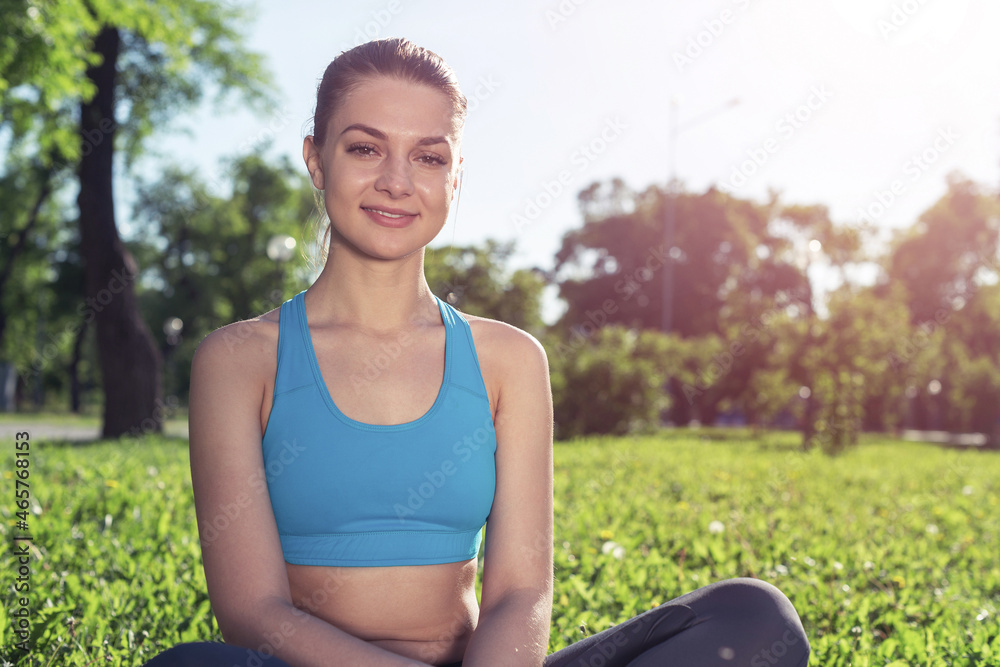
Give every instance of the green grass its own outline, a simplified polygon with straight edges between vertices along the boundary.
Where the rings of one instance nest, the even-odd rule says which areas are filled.
[[[811,665],[1000,665],[1000,520],[1000,454],[939,449],[929,445],[872,439],[837,459],[795,450],[795,434],[771,434],[761,443],[740,432],[676,431],[653,437],[588,439],[556,444],[555,596],[550,646],[551,651],[667,600],[721,579],[748,575],[776,584],[791,600],[801,616],[812,646]],[[29,518],[36,546],[31,563],[32,653],[18,665],[140,665],[161,649],[183,641],[220,638],[211,616],[199,554],[185,440],[151,436],[130,442],[64,446],[36,441],[31,450],[31,490],[36,503]],[[0,614],[0,645],[9,648],[14,564],[9,547],[3,554],[4,604]],[[12,466],[5,466],[2,535],[12,545],[14,519]],[[713,520],[723,524],[723,532],[709,532]]]

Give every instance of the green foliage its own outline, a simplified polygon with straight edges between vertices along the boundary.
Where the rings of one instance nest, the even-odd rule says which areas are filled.
[[[917,428],[984,433],[1000,443],[1000,335],[1000,285],[980,286],[973,298],[959,309],[948,307],[938,308],[930,319],[906,328],[906,335],[898,337],[890,355],[890,363],[896,374],[901,375],[905,384],[906,399],[899,399],[894,412],[908,414]],[[939,393],[933,393],[930,388],[936,383],[940,385]]]
[[[65,112],[79,104],[80,99],[90,99],[96,91],[85,75],[86,67],[98,64],[99,58],[90,50],[92,38],[100,28],[100,21],[89,9],[86,3],[79,0],[53,0],[42,4],[24,0],[7,0],[0,5],[0,21],[4,26],[0,58],[0,127],[10,131],[14,155],[23,141],[36,145],[42,165],[49,166],[65,158],[72,160],[79,156],[80,144],[75,121],[76,115]]]
[[[977,288],[974,294],[955,315],[954,321],[943,321],[950,338],[962,341],[971,355],[996,358],[1000,356],[1000,301],[1000,281],[989,285],[982,285]],[[1000,278],[1000,260],[991,265],[982,267],[982,273],[988,276],[991,272],[995,278]]]
[[[547,347],[550,365],[556,438],[564,438],[595,433],[622,434],[659,427],[662,411],[668,407],[667,396],[663,389],[667,378],[666,369],[677,361],[676,339],[651,331],[638,332],[616,325],[609,325],[590,332],[579,330],[567,341],[549,337]]]
[[[92,346],[85,326],[94,319],[95,307],[83,302],[83,262],[75,229],[80,218],[71,198],[78,193],[71,187],[81,158],[103,142],[112,142],[128,168],[142,154],[146,139],[182,111],[199,103],[211,91],[218,102],[234,94],[260,109],[269,102],[274,89],[260,55],[246,50],[240,30],[248,12],[235,3],[194,0],[164,3],[81,0],[4,0],[0,6],[0,133],[5,148],[0,162],[0,276],[0,322],[11,326],[0,326],[0,358],[15,363],[23,378],[49,390],[66,388],[67,365],[75,364],[82,387],[99,379],[92,367]],[[80,108],[97,94],[87,69],[102,63],[93,41],[102,31],[115,32],[121,39],[113,90],[104,91],[117,103],[112,117],[96,120],[97,130],[81,132]],[[89,257],[91,265],[104,266],[104,258]],[[162,318],[150,327],[155,333],[161,330]]]
[[[432,291],[460,310],[469,314],[498,320],[537,335],[541,334],[543,327],[541,316],[541,294],[546,282],[536,271],[524,269],[509,271],[504,267],[516,248],[514,242],[499,242],[489,238],[482,247],[464,247],[448,246],[426,249],[425,254],[425,276]]]
[[[1000,569],[994,556],[1000,549],[1000,531],[994,518],[1000,509],[1000,461],[992,454],[938,449],[927,445],[875,440],[835,458],[797,451],[795,434],[773,433],[756,442],[736,432],[676,431],[645,437],[582,439],[555,444],[555,583],[550,650],[555,650],[661,603],[723,578],[751,575],[777,585],[790,599],[801,617],[813,650],[810,664],[837,667],[892,664],[961,667],[995,664],[1000,657]],[[49,442],[32,450],[32,572],[33,654],[16,662],[20,666],[140,665],[165,648],[181,642],[221,638],[211,614],[201,562],[189,474],[186,441],[151,438],[68,447]],[[0,658],[13,659],[9,633],[12,590],[7,587],[0,612]],[[0,508],[5,536],[13,521],[9,504]],[[5,548],[0,566],[12,572],[11,551]],[[708,530],[713,520],[722,523],[721,533]]]
[[[208,82],[216,83],[220,94],[238,92],[253,104],[266,102],[273,89],[260,55],[243,48],[240,30],[248,16],[246,10],[234,3],[219,3],[208,0],[185,0],[170,3],[130,2],[89,2],[85,0],[48,0],[44,2],[9,0],[0,4],[0,22],[5,26],[0,53],[0,128],[10,128],[13,147],[37,153],[43,165],[75,163],[83,149],[77,126],[79,103],[90,100],[97,91],[85,75],[87,67],[99,64],[100,58],[92,50],[93,39],[104,25],[115,27],[123,34],[116,93],[121,116],[115,119],[127,159],[138,157],[145,139],[181,109],[201,102]]]
[[[876,395],[890,405],[897,404],[904,391],[903,377],[894,363],[893,355],[899,341],[908,335],[908,311],[902,302],[880,298],[871,290],[855,290],[844,288],[831,295],[828,318],[815,322],[805,337],[802,352],[812,380],[811,388],[813,399],[820,405],[816,419],[814,440],[826,451],[834,453],[857,443],[863,422],[866,404]],[[887,426],[894,426],[891,414]]]
[[[951,373],[946,392],[946,396],[954,422],[962,426],[967,426],[969,431],[993,435],[1000,430],[998,422],[997,412],[1000,405],[1000,357],[996,356],[990,357],[986,356],[971,358],[966,354],[963,346],[955,346],[958,359],[958,372]]]
[[[796,397],[800,384],[794,378],[795,359],[800,346],[795,324],[802,311],[801,304],[782,298],[779,302],[762,296],[757,299],[732,299],[720,310],[720,325],[723,332],[708,359],[704,352],[694,355],[699,360],[697,380],[684,388],[685,395],[693,398],[698,418],[704,423],[711,423],[717,407],[741,410],[751,425],[769,424]]]
[[[0,245],[0,272],[5,278],[0,286],[0,362],[12,363],[18,374],[25,394],[32,402],[66,409],[65,389],[69,381],[69,366],[76,357],[76,370],[83,401],[87,400],[86,392],[99,381],[96,353],[88,343],[93,335],[86,325],[94,313],[82,301],[83,268],[77,230],[65,225],[65,206],[45,191],[57,190],[67,182],[67,174],[56,175],[50,170],[22,159],[8,156],[9,171],[0,177]],[[78,355],[73,354],[78,341],[82,341]]]
[[[901,234],[892,252],[885,259],[887,270],[885,279],[889,284],[898,283],[907,288],[907,301],[914,325],[933,319],[940,308],[959,308],[975,294],[983,274],[996,273],[998,250],[1000,246],[1000,204],[993,193],[967,179],[952,174],[948,180],[948,190],[941,199],[921,215],[916,224]]]
[[[133,249],[143,267],[141,299],[143,313],[162,347],[167,349],[163,325],[167,318],[181,318],[184,329],[180,340],[171,352],[178,375],[166,389],[185,395],[191,358],[202,338],[217,327],[271,310],[308,285],[306,224],[313,207],[311,184],[286,158],[274,159],[258,152],[231,158],[227,170],[226,193],[210,193],[196,173],[173,167],[167,168],[158,182],[139,185],[134,214],[140,230]],[[285,261],[268,256],[269,242],[282,234],[296,240],[296,249]]]
[[[1000,442],[1000,291],[997,252],[1000,242],[1000,206],[989,191],[953,175],[946,195],[899,241],[890,256],[872,258],[863,243],[865,230],[834,225],[824,205],[781,205],[775,193],[765,205],[737,199],[711,189],[700,195],[652,189],[637,195],[616,178],[607,188],[595,183],[579,195],[585,225],[566,234],[556,259],[562,297],[569,303],[566,313],[553,329],[553,349],[570,345],[582,329],[616,323],[647,330],[659,329],[664,264],[673,262],[675,328],[688,344],[675,346],[678,363],[670,370],[671,421],[712,423],[720,411],[737,409],[752,425],[795,418],[803,430],[804,444],[835,452],[857,442],[860,431],[901,427],[983,432]],[[806,277],[811,264],[824,264],[841,278],[841,286],[819,304]],[[880,259],[888,272],[873,289],[853,285],[848,266]],[[673,255],[664,246],[664,206],[672,200],[677,214]],[[926,389],[939,383],[943,388],[938,397]],[[618,421],[605,414],[600,421],[609,427]],[[800,400],[802,386],[812,395]]]
[[[742,298],[753,292],[773,297],[798,289],[803,279],[771,250],[758,254],[757,247],[782,241],[767,238],[767,225],[773,214],[773,205],[738,199],[712,188],[699,195],[675,192],[665,193],[654,187],[640,194],[628,192],[620,183],[607,194],[596,184],[579,195],[586,220],[582,228],[568,231],[556,256],[556,270],[566,276],[560,280],[560,294],[569,306],[561,324],[564,329],[584,321],[588,312],[599,310],[610,300],[616,307],[608,314],[611,322],[644,329],[660,329],[662,320],[663,268],[667,261],[673,262],[673,329],[685,337],[719,332],[718,312],[731,294]],[[675,209],[674,256],[665,237],[666,207],[672,199]]]

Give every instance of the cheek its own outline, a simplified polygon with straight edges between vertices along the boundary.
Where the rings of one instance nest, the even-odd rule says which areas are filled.
[[[334,167],[334,171],[327,172],[326,183],[326,192],[339,200],[349,201],[355,198],[370,185],[365,174],[354,172],[342,168],[338,170]]]
[[[429,180],[424,190],[425,196],[435,203],[446,205],[451,200],[453,192],[452,183],[452,179],[447,175],[443,175]]]

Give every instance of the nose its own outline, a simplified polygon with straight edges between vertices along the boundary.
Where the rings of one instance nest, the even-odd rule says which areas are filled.
[[[412,193],[413,187],[411,168],[408,158],[404,155],[391,155],[383,161],[381,171],[375,183],[375,188],[390,195],[391,197],[396,198]]]

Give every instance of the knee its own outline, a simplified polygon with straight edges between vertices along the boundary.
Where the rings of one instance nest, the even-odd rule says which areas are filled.
[[[236,645],[211,641],[199,641],[179,644],[159,654],[142,667],[202,667],[226,664],[236,667],[289,667],[289,665],[269,652],[256,651]]]
[[[239,665],[241,660],[246,660],[249,653],[246,649],[232,645],[214,641],[194,641],[175,645],[160,653],[142,666],[145,667],[204,667],[208,665],[230,664]],[[274,661],[267,665],[285,664]]]
[[[193,664],[208,642],[190,642],[176,645],[159,653],[143,665],[143,667],[181,667]]]
[[[768,646],[767,655],[778,657],[788,654],[809,654],[810,647],[801,621],[792,603],[782,591],[772,584],[753,578],[734,578],[717,583],[713,595],[719,603],[714,606],[717,614],[725,615],[733,623],[759,638],[769,638],[772,643]],[[762,656],[762,661],[752,662],[752,667],[761,667],[774,664]]]
[[[748,577],[739,577],[716,582],[716,595],[723,596],[731,605],[745,609],[774,609],[783,607],[792,604],[781,590],[766,581]]]

